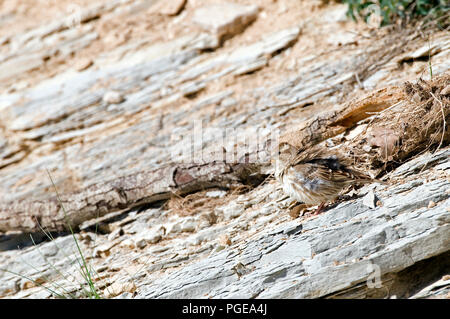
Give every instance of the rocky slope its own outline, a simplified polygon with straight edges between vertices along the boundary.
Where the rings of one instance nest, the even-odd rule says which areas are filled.
[[[77,252],[61,203],[66,209],[86,259],[93,270],[96,285],[103,296],[129,298],[300,298],[339,297],[376,298],[393,297],[448,298],[450,293],[449,256],[450,241],[449,214],[450,207],[449,144],[410,157],[387,173],[388,185],[373,184],[357,190],[317,217],[290,217],[288,207],[290,203],[271,176],[270,147],[293,129],[331,112],[347,112],[354,98],[365,101],[379,89],[394,96],[404,82],[430,78],[428,59],[432,60],[433,77],[450,73],[450,33],[440,30],[427,39],[414,30],[378,30],[347,20],[345,6],[312,1],[260,1],[256,7],[251,1],[220,2],[182,1],[165,2],[129,0],[88,2],[42,1],[42,6],[30,7],[25,0],[16,6],[6,0],[0,9],[0,270],[0,295],[6,298],[50,298],[61,294],[77,297],[82,295]],[[341,140],[350,140],[362,132],[353,126],[338,135]],[[37,18],[36,11],[47,6],[51,24]],[[334,138],[338,133],[323,125],[317,129]],[[377,104],[386,109],[395,103],[387,98]],[[48,241],[43,230],[51,231],[55,240]],[[49,174],[62,198],[58,201]]]

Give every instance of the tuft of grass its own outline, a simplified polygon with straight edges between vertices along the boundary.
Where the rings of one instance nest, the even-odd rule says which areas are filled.
[[[381,17],[381,26],[387,25],[395,22],[399,20],[404,21],[408,21],[417,18],[424,18],[425,22],[433,20],[437,22],[441,27],[445,27],[449,22],[450,5],[448,0],[341,0],[341,2],[346,3],[348,7],[347,15],[356,21],[359,17],[368,23],[374,13]]]
[[[70,231],[76,245],[79,255],[80,259],[77,258],[77,260],[82,277],[85,281],[89,288],[89,290],[85,291],[88,298],[92,298],[99,299],[101,298],[95,286],[93,278],[93,271],[88,265],[79,244],[72,227],[66,211],[62,202],[59,195],[58,191],[49,171],[47,170],[48,175],[55,190],[56,195],[59,203],[64,213],[66,223]]]
[[[57,199],[63,211],[66,225],[70,232],[77,249],[77,253],[75,259],[67,254],[65,250],[58,246],[51,232],[47,231],[38,223],[38,227],[48,239],[51,242],[63,253],[65,258],[69,261],[70,265],[77,264],[77,268],[82,278],[80,278],[69,272],[59,269],[50,261],[40,249],[30,234],[31,241],[40,255],[51,269],[57,274],[71,284],[67,285],[54,281],[43,273],[39,274],[37,278],[33,278],[28,275],[21,274],[12,270],[4,269],[0,268],[0,271],[8,273],[26,280],[33,283],[36,287],[40,287],[48,291],[53,297],[61,299],[70,299],[81,298],[98,299],[107,298],[107,294],[104,294],[95,286],[96,278],[100,277],[96,271],[88,263],[78,241],[69,218],[52,177],[49,171],[47,170],[48,175],[55,190]],[[148,265],[148,261],[151,256],[148,256],[146,260],[140,268],[133,274],[129,274],[134,284],[134,276]],[[20,260],[25,264],[37,272],[41,271],[25,260]],[[108,281],[104,289],[111,295],[110,284]],[[97,234],[98,224],[96,224],[95,233]]]
[[[76,285],[79,286],[83,297],[93,299],[100,299],[102,298],[98,290],[95,285],[94,280],[95,271],[88,264],[74,232],[66,211],[62,202],[55,184],[49,171],[47,170],[49,177],[54,188],[59,203],[64,213],[65,220],[76,246],[78,254],[76,261],[78,265],[78,269],[84,282],[77,281]],[[6,269],[0,269],[0,270],[28,280],[36,285],[45,289],[52,295],[57,298],[67,299],[68,298],[77,298],[77,296],[61,284],[55,283],[45,276],[41,276],[45,283],[49,283],[51,287],[48,285],[44,285],[41,280],[37,280],[25,275]],[[68,278],[69,276],[74,277],[69,274],[64,273],[58,269],[50,262],[46,258],[37,246],[32,236],[30,235],[33,245],[37,248],[39,253],[54,271],[73,284]],[[52,234],[43,229],[39,224],[41,230],[49,240],[55,243]],[[34,266],[25,261],[23,262],[38,271]],[[68,255],[64,255],[71,263],[73,263]]]

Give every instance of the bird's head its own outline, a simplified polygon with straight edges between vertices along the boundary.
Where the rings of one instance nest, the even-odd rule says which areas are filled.
[[[298,151],[298,149],[290,144],[286,142],[282,142],[277,146],[276,146],[272,152],[272,156],[271,161],[272,163],[275,167],[275,177],[279,177],[280,176],[282,171],[287,164],[297,155]]]

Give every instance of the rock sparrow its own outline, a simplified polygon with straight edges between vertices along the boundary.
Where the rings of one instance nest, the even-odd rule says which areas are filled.
[[[299,202],[302,202],[308,205],[320,205],[314,214],[319,214],[327,202],[332,201],[337,198],[342,191],[348,186],[354,184],[364,184],[374,182],[385,183],[378,180],[373,179],[349,167],[334,155],[330,157],[321,156],[319,152],[310,153],[306,152],[300,152],[293,146],[284,142],[279,145],[279,151],[275,160],[275,178],[282,184],[284,192],[292,198]]]

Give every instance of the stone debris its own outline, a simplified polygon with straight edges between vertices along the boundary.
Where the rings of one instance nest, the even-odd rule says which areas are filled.
[[[121,295],[125,293],[129,293],[132,294],[136,289],[136,285],[132,282],[125,282],[127,283],[119,282],[114,282],[113,284],[105,289],[105,298],[109,298]],[[122,297],[126,297],[130,295],[127,294]]]
[[[119,227],[117,228],[108,235],[108,241],[112,241],[117,238],[121,236],[123,233],[123,229]]]
[[[103,101],[109,104],[118,104],[123,102],[124,101],[124,97],[123,96],[120,92],[114,91],[109,91],[105,93],[103,97]]]
[[[427,207],[430,208],[432,208],[436,206],[436,203],[433,201],[431,201],[429,202]]]
[[[66,19],[53,19],[48,25],[36,20],[21,31],[19,22],[8,32],[0,24],[0,207],[18,207],[29,199],[35,206],[42,202],[63,220],[49,172],[64,202],[70,199],[70,216],[76,216],[78,242],[102,296],[113,298],[234,298],[387,298],[440,298],[449,294],[444,268],[448,255],[450,201],[448,171],[450,148],[444,143],[437,152],[428,152],[407,160],[388,174],[389,185],[374,184],[354,192],[352,199],[339,201],[323,213],[313,217],[303,216],[300,206],[289,216],[290,201],[270,176],[274,171],[268,164],[261,180],[250,174],[244,184],[233,177],[211,189],[201,189],[203,199],[188,207],[170,208],[167,201],[173,196],[185,197],[174,192],[173,175],[189,185],[189,174],[173,174],[171,163],[198,164],[211,159],[217,164],[207,175],[229,170],[215,155],[232,154],[244,160],[249,149],[234,148],[248,140],[265,142],[251,150],[261,165],[270,163],[268,140],[274,130],[283,133],[336,110],[361,88],[392,88],[416,77],[422,58],[432,56],[434,77],[449,71],[450,37],[440,31],[433,35],[431,50],[427,41],[417,38],[401,44],[403,52],[370,64],[369,72],[356,74],[380,46],[379,38],[359,36],[359,25],[343,21],[343,5],[334,3],[312,10],[312,3],[299,1],[260,1],[257,6],[219,1],[213,4],[185,1],[160,1],[156,4],[133,0],[100,1],[81,10],[79,25],[69,28]],[[0,211],[0,265],[0,298],[54,298],[59,297],[37,285],[64,287],[62,294],[74,298],[85,297],[80,287],[86,284],[79,274],[79,252],[72,236],[60,234],[50,242],[35,223],[51,228],[56,221],[35,207],[33,217],[8,225],[9,216]],[[193,159],[188,151],[200,121],[205,133]],[[436,274],[421,291],[406,283],[416,283],[417,274]],[[358,139],[368,121],[338,136],[344,140]],[[160,169],[164,178],[152,184],[147,172]],[[25,226],[34,227],[33,239],[16,229]],[[373,142],[362,150],[370,152],[382,144]],[[213,132],[227,132],[227,140],[220,140]],[[148,193],[166,187],[149,202]],[[371,279],[388,289],[373,289]],[[314,124],[309,129],[331,130]],[[330,139],[330,148],[341,142]],[[330,41],[330,29],[337,41]],[[33,279],[25,279],[8,271]]]
[[[205,196],[212,198],[223,198],[227,193],[226,191],[222,191],[218,190],[219,191],[210,191],[205,194]]]
[[[109,256],[110,252],[110,249],[115,246],[115,243],[108,243],[98,246],[94,249],[93,256],[94,257],[100,257]]]
[[[142,234],[140,234],[138,238],[134,239],[134,242],[137,248],[143,249],[148,244],[154,244],[159,242],[165,234],[165,228],[163,227],[153,227],[153,228]],[[127,244],[131,247],[133,245]]]
[[[179,14],[183,9],[187,2],[187,0],[174,0],[168,1],[160,0],[150,9],[154,12],[161,13],[159,14],[170,16],[175,16]]]
[[[363,205],[364,205],[372,209],[376,208],[378,199],[372,189],[364,196],[363,201]]]
[[[129,238],[122,240],[121,243],[119,245],[122,247],[132,249],[136,247],[137,246],[134,240],[133,240]]]
[[[232,243],[231,239],[225,234],[224,234],[219,237],[219,243],[223,246],[230,246]]]
[[[259,11],[259,8],[255,5],[243,5],[235,3],[223,2],[212,4],[199,8],[194,12],[193,21],[205,30],[214,34],[220,39],[226,37],[231,37],[241,32],[252,22],[256,19]]]
[[[267,65],[268,62],[266,58],[263,57],[247,65],[242,66],[236,69],[233,73],[233,74],[237,75],[241,75],[253,72],[263,68],[263,67]]]
[[[82,71],[87,69],[92,66],[94,62],[93,63],[92,59],[82,59],[78,61],[77,61],[75,65],[74,64],[74,69],[78,71]]]

